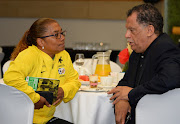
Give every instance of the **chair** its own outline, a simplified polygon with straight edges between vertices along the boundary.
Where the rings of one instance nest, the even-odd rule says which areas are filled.
[[[0,124],[31,124],[33,123],[34,105],[30,98],[24,93],[23,92],[18,90],[15,88],[4,84],[0,84]]]
[[[146,95],[142,98],[140,100],[137,105],[136,110],[136,124],[179,124],[180,122],[179,111],[180,113],[180,88],[176,88],[178,89],[171,90],[163,94],[157,95],[158,94],[152,95]]]
[[[86,59],[84,59],[84,63],[82,67],[85,69],[87,75],[94,73],[95,71],[97,60],[98,59],[94,59],[94,62],[93,59],[89,58]],[[110,65],[112,73],[113,72],[122,72],[122,70],[120,66],[114,62],[112,61],[110,61]],[[79,72],[78,68],[75,63],[74,61],[73,63],[73,67],[74,65],[75,70]]]
[[[2,68],[3,75],[5,72],[6,72],[9,67],[10,63],[12,60],[7,60],[9,61],[5,62]]]
[[[2,73],[1,68],[1,61],[2,61],[4,57],[4,53],[2,51],[0,46],[0,79],[2,76],[1,71]]]
[[[3,78],[1,78],[0,81],[1,84],[4,84]]]

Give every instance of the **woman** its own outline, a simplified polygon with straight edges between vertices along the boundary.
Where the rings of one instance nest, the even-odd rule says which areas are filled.
[[[10,64],[10,66],[4,75],[4,82],[8,85],[12,86],[22,91],[28,95],[33,102],[35,106],[33,123],[41,124],[44,123],[52,124],[59,123],[63,123],[67,124],[70,122],[52,117],[55,111],[55,107],[62,101],[67,102],[71,100],[75,95],[81,85],[78,79],[78,73],[74,70],[71,59],[69,55],[65,49],[65,33],[60,26],[55,20],[48,18],[40,18],[34,22],[28,31],[26,31],[23,37],[13,52],[11,56],[12,61]],[[57,101],[54,102],[53,105],[50,105],[45,98],[41,96],[32,89],[25,80],[26,76],[35,77],[52,78],[60,80],[60,82],[58,90]]]

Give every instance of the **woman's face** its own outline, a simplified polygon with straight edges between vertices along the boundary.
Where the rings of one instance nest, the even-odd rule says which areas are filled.
[[[61,34],[60,33],[62,33],[62,29],[58,23],[54,22],[52,23],[51,23],[46,26],[47,28],[47,32],[43,34],[45,35],[42,36],[46,36],[53,35],[59,33],[59,35],[60,35],[57,39],[55,36],[45,37],[47,38],[42,38],[42,44],[44,48],[44,49],[41,50],[43,51],[52,57],[54,57],[54,55],[64,50],[65,48],[65,36],[64,36]]]

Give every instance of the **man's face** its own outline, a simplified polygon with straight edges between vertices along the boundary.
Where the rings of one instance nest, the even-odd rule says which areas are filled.
[[[134,12],[127,18],[126,22],[126,26],[127,30],[125,36],[130,45],[132,49],[133,50],[137,53],[141,53],[145,52],[145,51],[148,47],[149,45],[147,41],[148,41],[148,35],[147,37],[148,33],[147,35],[148,31],[147,26],[142,25],[144,24],[140,24],[136,21],[137,17],[137,13],[135,12]]]

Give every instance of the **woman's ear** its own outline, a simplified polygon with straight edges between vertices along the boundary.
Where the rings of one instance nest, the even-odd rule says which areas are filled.
[[[40,38],[37,38],[37,46],[41,47],[40,48],[44,47],[44,40]]]
[[[154,26],[152,25],[148,25],[148,36],[152,36],[155,32],[154,33],[155,29],[154,31]]]

